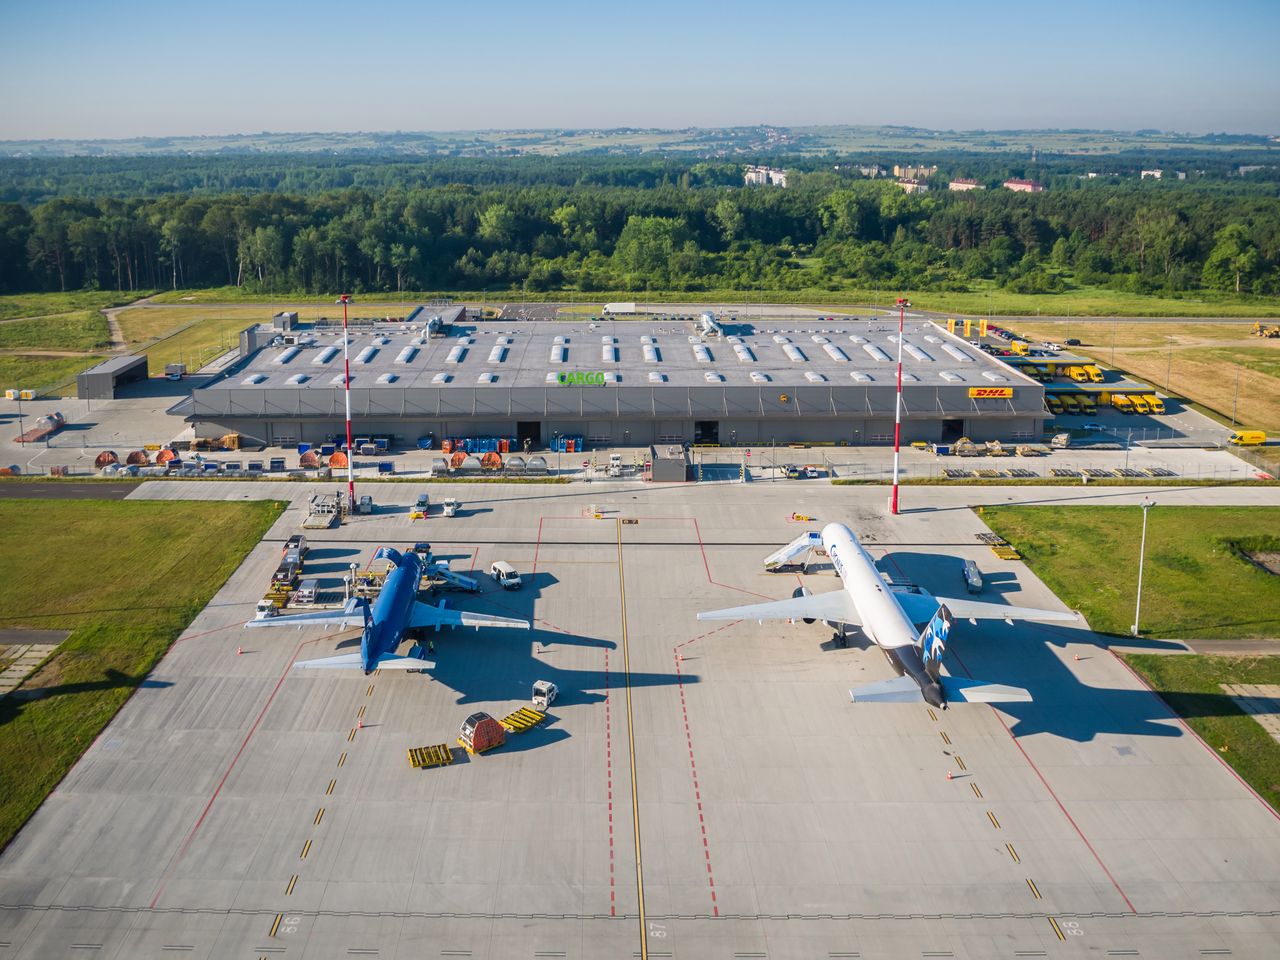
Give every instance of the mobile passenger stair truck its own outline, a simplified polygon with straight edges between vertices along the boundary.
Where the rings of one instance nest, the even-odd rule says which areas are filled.
[[[763,562],[767,572],[782,572],[794,569],[804,572],[808,564],[816,557],[825,556],[819,532],[806,532],[770,555]]]

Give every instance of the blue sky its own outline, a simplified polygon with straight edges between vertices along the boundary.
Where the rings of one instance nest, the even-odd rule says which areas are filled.
[[[0,64],[0,139],[152,136],[270,131],[446,130],[523,127],[901,124],[947,129],[1069,127],[1280,133],[1280,61],[1273,49],[1280,32],[1280,0],[1223,0],[1217,4],[1179,0],[1072,0],[1049,9],[1037,2],[792,2],[581,2],[574,0],[287,2],[228,0],[197,5],[177,0],[0,0],[0,34],[7,40]]]

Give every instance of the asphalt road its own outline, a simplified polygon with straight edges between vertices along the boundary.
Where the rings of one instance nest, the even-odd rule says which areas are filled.
[[[138,487],[136,482],[121,482],[101,481],[79,482],[64,480],[55,480],[46,482],[0,481],[0,499],[45,499],[68,500],[101,499],[124,499]]]

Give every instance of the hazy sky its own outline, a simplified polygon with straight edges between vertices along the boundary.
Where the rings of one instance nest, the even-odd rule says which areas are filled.
[[[849,124],[904,124],[946,129],[1071,127],[1280,133],[1280,0],[1104,0],[1053,3],[972,0],[964,2],[759,2],[519,0],[373,0],[338,3],[327,0],[226,0],[200,4],[174,0],[0,0],[0,139],[95,138],[272,131],[441,130],[496,128]]]

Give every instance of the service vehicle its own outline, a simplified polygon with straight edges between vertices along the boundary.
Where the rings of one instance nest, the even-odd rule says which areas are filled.
[[[300,551],[296,550],[286,550],[282,559],[282,564],[292,564],[301,569],[303,565],[303,560]]]
[[[1122,413],[1131,415],[1134,411],[1134,406],[1129,397],[1123,394],[1113,394],[1111,398],[1111,402],[1114,407]]]
[[[1267,443],[1267,436],[1264,431],[1254,430],[1241,430],[1233,433],[1227,442],[1236,445],[1247,446],[1261,445]]]
[[[1059,415],[1064,414],[1064,409],[1058,395],[1046,394],[1045,399],[1045,403],[1052,414]]]
[[[442,503],[443,513],[444,517],[455,517],[460,506],[459,501],[455,498],[445,498]]]
[[[374,503],[372,495],[364,495],[360,497],[358,504],[358,513],[363,514],[372,514],[374,511]]]
[[[1135,413],[1146,415],[1151,413],[1151,409],[1145,396],[1141,395],[1133,395],[1129,398]]]
[[[421,558],[425,559],[431,557],[431,545],[426,542],[416,542],[411,550]]]
[[[1089,378],[1090,382],[1100,383],[1104,382],[1104,375],[1101,369],[1095,365],[1087,364],[1082,367]]]
[[[1086,370],[1081,366],[1071,366],[1066,369],[1067,374],[1073,381],[1083,383],[1090,381],[1090,377]]]
[[[1065,413],[1074,415],[1080,412],[1076,398],[1070,395],[1059,395],[1059,400]]]
[[[293,563],[282,563],[272,575],[272,584],[286,584],[292,586],[296,584],[298,580],[299,569],[297,564]]]
[[[296,552],[304,558],[309,551],[309,547],[305,535],[297,534],[290,537],[283,546],[282,555],[290,553],[291,551]]]
[[[430,501],[429,494],[424,492],[419,494],[416,499],[413,509],[413,513],[420,513],[425,516],[429,510],[429,505]]]
[[[310,578],[301,582],[292,599],[293,604],[305,605],[314,604],[316,601],[319,587],[319,583],[318,579]]]
[[[984,585],[983,576],[975,561],[971,560],[963,560],[963,576],[967,592],[971,594],[981,593]]]
[[[1163,414],[1166,412],[1164,403],[1162,399],[1155,396],[1147,397],[1148,406],[1149,405],[1153,414]]]
[[[172,363],[166,364],[165,371],[166,378],[171,381],[180,381],[186,375],[186,367],[184,363]]]
[[[558,688],[554,682],[545,680],[537,680],[533,685],[531,697],[531,702],[534,708],[545,712],[556,700],[558,693]]]
[[[279,604],[271,598],[264,598],[257,603],[255,610],[255,619],[261,620],[271,617],[276,616],[279,610]]]
[[[610,455],[608,471],[609,477],[621,477],[623,474],[623,468],[622,455],[618,453],[614,453]]]
[[[515,590],[520,588],[522,583],[519,575],[510,563],[500,560],[492,562],[489,572],[493,580],[506,590]]]

